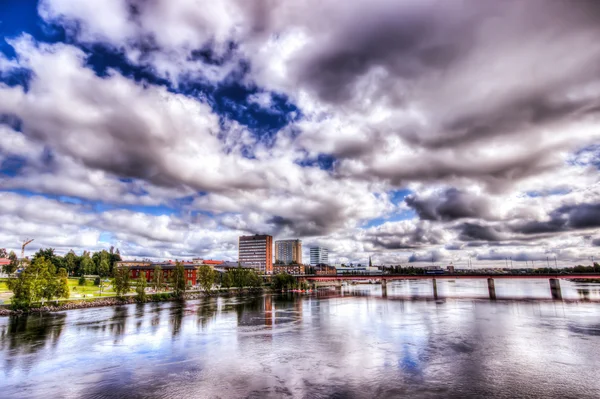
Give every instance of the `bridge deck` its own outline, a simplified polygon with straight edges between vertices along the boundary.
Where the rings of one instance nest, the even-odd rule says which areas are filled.
[[[552,278],[561,279],[600,279],[600,274],[559,274],[490,274],[468,275],[457,274],[403,275],[313,275],[302,275],[297,277],[311,281],[326,281],[349,280],[402,280],[435,279],[448,279],[452,280],[461,279],[486,279],[490,278],[495,279],[548,279]]]

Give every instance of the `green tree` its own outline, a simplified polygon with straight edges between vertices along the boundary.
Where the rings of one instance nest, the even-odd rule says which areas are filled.
[[[110,254],[109,259],[110,272],[112,275],[116,262],[122,261],[120,254],[119,249],[116,249],[116,252]]]
[[[180,262],[176,262],[176,265],[173,271],[171,278],[173,287],[174,295],[180,298],[184,293],[186,289],[186,279],[185,273],[186,273],[184,265]]]
[[[272,280],[272,287],[277,290],[287,290],[293,288],[296,284],[296,278],[293,276],[286,273],[281,273],[274,276]]]
[[[94,262],[92,260],[89,255],[90,254],[86,252],[82,257],[81,261],[80,268],[82,275],[89,275],[96,274],[96,266]]]
[[[11,251],[7,258],[10,259],[10,263],[8,264],[9,265],[3,266],[3,272],[9,274],[10,274],[14,273],[17,269],[19,265],[19,262],[17,256],[14,252],[15,251]]]
[[[4,248],[0,248],[0,258],[7,258],[8,256],[7,250]]]
[[[164,284],[163,277],[163,273],[162,269],[159,265],[155,266],[153,273],[152,286],[152,288],[156,291],[160,290],[162,289]]]
[[[122,297],[130,291],[130,271],[128,267],[119,267],[114,270],[113,287],[118,297]]]
[[[215,282],[216,276],[216,272],[208,265],[203,265],[198,268],[197,274],[198,272],[198,277],[197,279],[198,283],[202,288],[205,292],[209,292],[212,288]]]
[[[109,275],[110,271],[110,267],[108,261],[109,260],[105,258],[100,261],[100,264],[98,268],[98,274],[103,278]]]
[[[77,257],[73,250],[70,250],[64,257],[64,266],[69,274],[74,274],[77,268]]]
[[[34,254],[32,258],[33,263],[39,257],[43,257],[54,265],[56,271],[57,270],[65,265],[62,257],[54,253],[55,250],[52,248],[46,248],[44,249],[40,249]]]
[[[136,289],[137,296],[137,300],[140,302],[145,302],[146,300],[146,292],[147,282],[145,273],[141,273],[137,280]]]
[[[68,297],[68,286],[65,292],[62,279],[66,278],[64,269],[57,275],[56,270],[51,261],[42,256],[37,256],[36,259],[15,278],[9,279],[8,284],[9,288],[13,291],[12,304],[14,309],[27,309],[35,302],[41,301],[43,306],[45,300],[50,300],[56,297]]]
[[[228,272],[223,273],[221,279],[221,286],[225,288],[229,288],[233,286],[232,276],[229,270]]]
[[[70,294],[69,286],[68,285],[68,274],[66,269],[64,268],[60,268],[58,272],[57,280],[57,287],[56,296],[60,298],[69,298]]]
[[[248,287],[257,288],[262,286],[262,278],[257,274],[255,270],[249,269],[251,270],[247,270],[246,279],[246,284]]]

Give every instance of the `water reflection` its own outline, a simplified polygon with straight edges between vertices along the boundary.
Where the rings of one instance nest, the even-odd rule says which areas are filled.
[[[563,293],[569,300],[552,302],[547,283],[527,282],[516,288],[498,283],[498,301],[486,299],[486,283],[457,281],[439,283],[439,300],[433,299],[430,283],[401,281],[386,286],[387,299],[380,285],[362,285],[320,290],[313,295],[287,294],[232,298],[205,298],[196,301],[135,304],[109,308],[84,309],[51,315],[0,319],[0,358],[2,362],[2,397],[201,397],[205,398],[252,397],[509,397],[600,397],[600,386],[594,373],[600,350],[600,317],[598,284],[563,284]],[[507,296],[527,298],[534,296],[542,300],[506,300]],[[468,298],[452,298],[464,290]]]

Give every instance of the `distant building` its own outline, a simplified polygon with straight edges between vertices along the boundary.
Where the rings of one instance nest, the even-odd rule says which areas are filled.
[[[176,266],[176,262],[171,261],[160,263],[129,261],[125,261],[121,262],[117,262],[117,267],[127,267],[130,272],[130,277],[137,280],[140,276],[144,276],[147,282],[153,281],[154,275],[154,270],[156,266],[160,266],[164,282],[170,282],[172,274]],[[185,269],[186,285],[191,286],[196,285],[197,277],[197,266],[189,262],[181,262]]]
[[[286,274],[295,275],[301,275],[305,274],[305,266],[300,264],[280,265],[275,264],[274,266],[273,264],[273,274],[288,273]]]
[[[281,264],[286,265],[294,263],[295,264],[302,264],[302,244],[301,240],[297,239],[291,240],[279,240],[275,241],[275,264]]]
[[[332,266],[317,266],[319,267],[315,267],[315,274],[318,275],[335,275],[337,274],[336,267]]]
[[[313,247],[311,248],[310,249],[310,264],[313,265],[327,265],[329,264],[328,255],[328,249],[320,247]]]
[[[259,272],[265,274],[272,274],[273,270],[273,238],[269,235],[260,235],[239,236],[239,256],[238,258],[240,262],[254,268]]]
[[[202,265],[208,265],[213,267],[224,264],[224,261],[220,260],[216,260],[202,259],[204,260],[199,260],[199,264]]]
[[[148,266],[154,263],[148,260],[146,261],[139,261],[135,260],[133,261],[117,261],[116,264],[117,267],[128,266],[126,267],[143,266]]]

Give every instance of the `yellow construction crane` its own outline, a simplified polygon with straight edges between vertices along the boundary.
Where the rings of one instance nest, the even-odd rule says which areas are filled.
[[[35,240],[33,239],[25,239],[25,241],[23,241],[21,255],[21,259],[24,259],[24,255],[25,247],[33,241]]]

